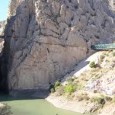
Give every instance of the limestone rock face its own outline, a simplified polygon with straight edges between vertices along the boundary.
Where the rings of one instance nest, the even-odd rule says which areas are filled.
[[[6,21],[1,21],[0,24],[0,36],[4,36],[4,31],[6,23]]]
[[[15,15],[17,10],[16,10],[19,4],[22,0],[10,0],[10,2],[8,12],[8,16]]]
[[[62,77],[72,70],[73,67],[92,52],[90,48],[91,44],[99,43],[108,43],[114,40],[115,21],[114,19],[115,15],[111,8],[108,0],[12,0],[9,9],[9,13],[10,17],[8,20],[7,26],[5,31],[6,35],[5,42],[5,51],[8,51],[9,56],[7,56],[8,62],[8,68],[10,68],[8,71],[8,76],[9,88],[10,90],[19,89],[36,89],[43,88],[47,89],[49,86],[49,84]]]
[[[4,38],[3,40],[4,36],[4,31],[6,23],[6,21],[1,21],[0,24],[0,58],[2,54],[2,50],[4,46]]]

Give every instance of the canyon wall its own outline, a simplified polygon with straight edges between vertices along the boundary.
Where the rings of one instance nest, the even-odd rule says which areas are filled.
[[[109,43],[114,41],[115,21],[115,16],[113,8],[114,8],[114,4],[107,0],[11,0],[9,7],[9,15],[5,31],[5,46],[4,50],[5,62],[6,62],[8,71],[7,70],[9,90],[37,89],[47,89],[51,83],[53,83],[56,79],[60,79],[74,68],[81,60],[85,58],[92,53],[90,46],[96,43]]]
[[[4,73],[7,71],[4,69],[3,68],[3,64],[4,66],[3,61],[4,63],[3,59],[4,61],[3,55],[4,41],[4,31],[6,23],[6,21],[0,21],[0,91],[6,93],[8,89],[8,87],[7,78],[2,74]],[[5,71],[5,72],[4,72],[4,71]]]

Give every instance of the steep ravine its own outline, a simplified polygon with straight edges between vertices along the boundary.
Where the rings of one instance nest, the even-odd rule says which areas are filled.
[[[103,60],[100,62],[105,64],[104,67],[101,67],[103,64],[98,67],[91,69],[91,71],[86,71],[78,78],[74,78],[73,69],[84,59],[93,53],[91,46],[92,44],[101,43],[111,43],[115,41],[115,3],[111,0],[10,0],[10,3],[8,13],[8,18],[6,24],[3,28],[1,33],[1,29],[3,22],[0,26],[1,35],[4,39],[0,40],[0,90],[10,94],[16,96],[18,95],[17,91],[20,93],[24,92],[24,96],[32,94],[33,97],[43,97],[43,94],[47,93],[46,91],[49,87],[52,84],[56,81],[64,78],[64,76],[73,75],[74,80],[72,83],[77,87],[79,84],[80,90],[76,89],[72,94],[73,104],[71,100],[68,101],[62,94],[58,97],[58,91],[65,91],[62,89],[57,91],[47,98],[52,103],[56,106],[59,107],[70,110],[83,113],[96,111],[99,109],[99,114],[109,115],[114,114],[115,110],[112,108],[115,107],[114,100],[114,95],[111,96],[102,92],[100,92],[103,87],[101,83],[105,83],[105,77],[109,80],[108,75],[106,76],[102,76],[103,73],[110,72],[109,68],[103,68],[107,66],[108,62],[106,58],[108,55],[108,59],[115,55],[115,51],[108,52],[105,54]],[[98,85],[90,90],[90,86],[87,94],[83,88],[88,85],[98,83],[99,79],[100,81]],[[44,90],[41,95],[40,92],[30,92],[26,93],[25,90],[30,91],[39,91]],[[114,65],[115,60],[111,60],[112,62],[112,69],[115,69]],[[92,95],[100,97],[96,97],[96,102],[92,103],[91,100],[95,101],[95,97]],[[84,100],[76,101],[76,99],[82,98]],[[81,87],[82,84],[77,83],[85,83],[84,87]],[[112,86],[110,93],[114,93]],[[88,82],[90,78],[95,81]],[[68,82],[65,78],[63,83]],[[98,70],[100,76],[96,75]],[[91,73],[96,73],[94,77]],[[63,84],[59,86],[63,89]],[[110,85],[115,86],[111,82]],[[100,82],[102,81],[101,76],[104,82]],[[115,76],[112,75],[111,78]],[[109,101],[106,99],[111,99]],[[97,87],[100,86],[100,89]],[[99,108],[103,107],[102,109]]]

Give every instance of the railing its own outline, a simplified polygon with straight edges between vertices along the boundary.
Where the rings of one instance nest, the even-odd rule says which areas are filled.
[[[115,43],[112,43],[108,44],[99,44],[93,45],[90,47],[94,50],[106,50],[115,49]]]

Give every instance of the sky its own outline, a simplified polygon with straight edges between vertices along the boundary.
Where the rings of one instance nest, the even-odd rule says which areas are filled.
[[[7,16],[7,12],[9,1],[10,0],[0,0],[0,21],[5,20]]]

